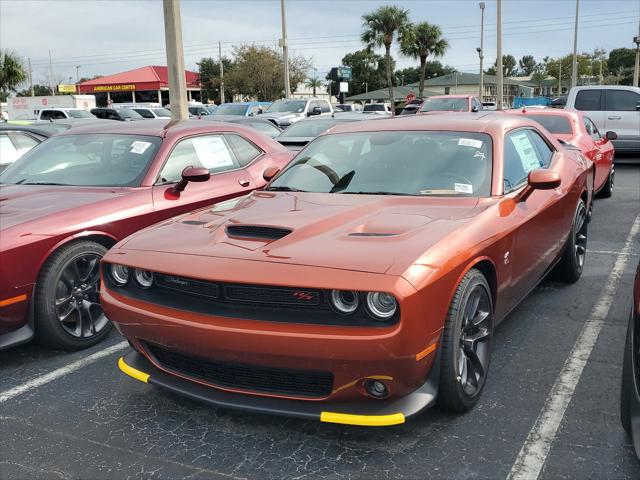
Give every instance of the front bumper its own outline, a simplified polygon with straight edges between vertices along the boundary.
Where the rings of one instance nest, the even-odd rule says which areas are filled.
[[[433,405],[436,399],[439,376],[439,362],[437,358],[428,380],[419,388],[406,396],[384,400],[373,399],[357,402],[313,402],[257,396],[226,391],[201,385],[164,372],[156,367],[140,353],[133,351],[124,357],[120,358],[118,364],[121,371],[141,382],[151,384],[178,394],[219,407],[259,413],[317,420],[323,422],[362,426],[390,426],[404,423],[406,419],[414,416]]]

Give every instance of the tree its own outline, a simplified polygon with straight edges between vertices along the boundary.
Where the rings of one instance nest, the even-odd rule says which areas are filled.
[[[52,95],[51,89],[49,86],[37,84],[33,84],[34,96],[47,96]],[[28,89],[24,89],[16,93],[17,97],[22,97],[31,96],[31,91],[29,87]]]
[[[399,70],[395,71],[394,76],[394,83],[397,85],[408,84],[415,83],[420,81],[420,67],[409,67]]]
[[[502,57],[503,76],[508,77],[516,76],[517,70],[516,66],[517,62],[513,55],[507,54]],[[492,66],[484,72],[489,75],[496,75],[497,71],[497,59]]]
[[[530,76],[534,74],[536,70],[537,64],[535,58],[531,55],[525,55],[519,60],[520,74],[523,76]]]
[[[422,22],[410,27],[411,32],[404,36],[401,46],[401,52],[405,55],[420,60],[420,80],[418,97],[422,99],[424,91],[424,84],[426,73],[426,61],[428,56],[441,57],[445,52],[449,46],[448,42],[442,38],[442,31],[439,26],[430,24],[427,22]]]
[[[635,49],[627,48],[617,48],[619,49],[614,49],[609,53],[608,64],[608,69],[616,78],[617,82],[624,85],[632,85],[632,80],[635,57]]]
[[[4,49],[0,50],[0,97],[2,97],[2,101],[5,101],[10,91],[15,92],[18,86],[27,79],[27,74],[22,61],[14,52]]]
[[[283,89],[283,62],[282,55],[277,51],[266,46],[250,45],[234,46],[234,63],[229,74],[225,71],[225,91],[228,85],[231,90],[239,94],[264,101],[272,101],[282,97]],[[309,61],[303,57],[297,56],[289,59],[289,71],[291,90],[294,91],[307,77],[306,73],[311,65]]]
[[[411,34],[410,22],[408,16],[408,10],[393,6],[381,6],[376,10],[362,17],[364,30],[361,35],[362,41],[371,49],[375,47],[385,47],[386,70],[386,77],[390,101],[393,102],[394,97],[393,93],[391,55],[391,46],[395,37],[403,44],[406,36]]]
[[[317,78],[313,78],[309,77],[305,83],[305,86],[313,89],[313,95],[315,98],[316,94],[316,89],[322,87],[323,83],[321,79]]]
[[[546,58],[545,67],[547,75],[559,80],[562,85],[570,85],[571,81],[573,58],[573,54],[568,54],[563,57],[555,58]],[[592,59],[590,55],[585,53],[577,55],[578,69],[578,76],[591,75],[592,73]]]
[[[221,100],[220,89],[220,62],[210,57],[203,58],[197,64],[199,67],[199,74],[202,90],[202,97],[203,103],[210,99],[219,104]],[[223,57],[222,61],[225,75],[229,75],[234,67],[234,62],[227,57]],[[225,84],[225,95],[230,92],[227,84]]]
[[[368,49],[363,49],[347,54],[342,58],[341,65],[351,67],[352,71],[352,78],[349,84],[349,95],[355,95],[369,91],[380,89],[385,86],[385,80],[386,62],[384,57],[375,53]],[[333,68],[325,78],[330,81],[330,86],[331,94],[337,96],[339,93],[339,87],[337,73]],[[391,58],[392,71],[395,69],[395,61]]]

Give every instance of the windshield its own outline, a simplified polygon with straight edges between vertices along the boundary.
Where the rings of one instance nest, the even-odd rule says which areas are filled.
[[[267,120],[260,121],[236,122],[231,123],[238,123],[249,126],[259,131],[272,138],[278,137],[281,133],[281,130],[277,127]]]
[[[0,184],[53,184],[62,185],[119,187],[124,186],[139,186],[161,143],[161,138],[148,136],[104,134],[73,135],[54,136],[26,154],[14,163],[0,175]]]
[[[302,113],[306,105],[306,101],[302,100],[279,100],[272,103],[266,111],[267,112],[283,112]]]
[[[467,98],[434,98],[425,100],[421,112],[440,111],[444,111],[465,112],[469,110]]]
[[[526,114],[527,117],[539,123],[552,134],[573,134],[572,128],[568,118],[558,115],[544,115]]]
[[[315,137],[340,122],[334,119],[326,119],[318,120],[314,119],[312,120],[303,120],[290,126],[280,136],[280,138],[293,137],[305,137],[303,138]]]
[[[464,132],[406,131],[379,131],[328,135],[316,139],[294,159],[287,169],[272,182],[267,189],[334,193],[420,195],[461,195],[486,197],[490,195],[492,168],[492,138],[487,134]]]
[[[212,115],[245,115],[247,110],[247,105],[222,104],[216,108]]]
[[[152,111],[159,117],[171,117],[171,113],[168,109],[164,108],[152,108]]]
[[[122,118],[140,119],[143,118],[139,113],[134,110],[130,109],[118,109],[118,112]]]
[[[368,104],[364,106],[363,110],[364,112],[377,111],[386,111],[385,109],[385,105],[381,104]]]
[[[95,116],[88,112],[84,110],[66,110],[66,112],[70,118],[95,118]]]

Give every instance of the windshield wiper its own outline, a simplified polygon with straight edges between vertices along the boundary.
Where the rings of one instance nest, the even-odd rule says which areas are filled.
[[[408,193],[393,192],[383,191],[340,191],[342,192],[337,192],[335,193],[343,194],[366,195],[388,195],[409,196],[416,196]]]
[[[267,188],[264,190],[271,191],[278,191],[297,192],[305,192],[305,190],[302,190],[287,186],[272,186]]]
[[[48,185],[65,186],[69,186],[70,184],[59,183],[55,182],[23,182],[20,184],[25,185]]]

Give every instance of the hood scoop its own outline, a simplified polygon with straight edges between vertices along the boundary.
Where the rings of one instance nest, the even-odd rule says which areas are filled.
[[[396,236],[399,234],[395,233],[391,233],[373,232],[353,232],[348,234],[349,236],[362,237],[387,237]]]
[[[286,236],[292,232],[291,229],[258,225],[228,225],[225,230],[229,237],[237,238],[241,238],[253,240],[277,240]]]

